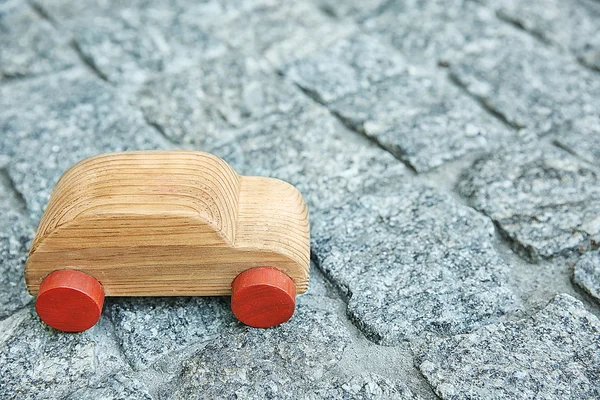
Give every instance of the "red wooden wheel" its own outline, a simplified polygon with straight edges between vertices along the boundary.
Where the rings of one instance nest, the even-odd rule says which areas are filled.
[[[283,272],[271,267],[261,267],[245,271],[238,275],[232,283],[232,293],[231,304],[232,310],[237,319],[247,325],[258,328],[266,328],[278,325],[287,321],[291,318],[295,310],[295,299],[296,289],[293,280]]]
[[[104,292],[101,285],[95,278],[82,272],[74,270],[59,270],[51,273],[42,281],[36,301],[36,310],[40,318],[48,325],[59,330],[69,332],[79,332],[89,329],[97,323],[100,317],[104,301]]]

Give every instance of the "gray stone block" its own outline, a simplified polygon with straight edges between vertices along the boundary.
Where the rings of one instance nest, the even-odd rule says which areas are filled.
[[[24,280],[24,266],[29,250],[30,243],[33,238],[34,232],[32,225],[24,216],[10,208],[0,207],[0,320],[5,318],[31,301],[31,297],[27,292]],[[2,188],[0,185],[0,192]]]
[[[77,56],[68,43],[68,37],[55,30],[50,23],[35,13],[28,3],[16,0],[9,0],[0,4],[0,62],[0,81],[12,79],[42,75],[66,69],[78,63]]]
[[[158,132],[147,125],[143,119],[141,112],[130,105],[116,90],[94,77],[82,71],[70,70],[45,79],[30,80],[0,87],[0,130],[4,133],[0,137],[0,149],[12,158],[6,169],[27,203],[28,210],[39,219],[55,183],[65,170],[83,158],[103,152],[139,149],[151,149],[168,147],[168,143]]]
[[[477,38],[488,37],[498,37],[511,28],[497,19],[493,11],[481,6],[470,0],[437,0],[431,1],[411,0],[399,2],[389,2],[377,13],[373,16],[364,20],[361,25],[365,32],[378,35],[392,43],[405,57],[410,64],[431,67],[439,64],[445,65],[453,60],[463,47],[467,46]]]
[[[476,208],[492,218],[503,232],[514,244],[517,251],[532,260],[589,249],[593,243],[600,242],[600,224],[597,217],[600,210],[600,183],[598,171],[562,149],[551,146],[536,144],[507,150],[482,157],[466,170],[459,184],[459,191]]]
[[[600,16],[600,4],[593,0],[562,1],[558,0],[537,0],[524,2],[513,0],[498,1],[489,3],[496,7],[499,16],[519,26],[546,41],[570,50],[587,66],[594,69],[600,70],[600,27],[598,23]]]
[[[300,91],[292,86],[283,82],[275,75],[267,71],[254,58],[244,58],[237,53],[202,63],[196,67],[174,74],[163,74],[152,79],[143,86],[137,94],[137,102],[141,107],[147,121],[156,126],[172,140],[181,143],[191,143],[200,147],[223,136],[224,131],[245,126],[258,121],[272,114],[285,114],[296,108],[311,103]]]
[[[107,400],[116,399],[139,400],[152,400],[152,398],[142,383],[130,375],[126,375],[122,373],[117,373],[108,377],[102,381],[75,391],[65,398],[67,400]]]
[[[419,367],[438,395],[444,399],[458,399],[485,398],[494,399],[511,398],[578,399],[598,398],[600,394],[600,322],[598,318],[586,311],[581,302],[563,293],[557,296],[542,310],[528,318],[513,322],[506,322],[487,326],[467,335],[461,335],[442,340],[432,346],[419,358]]]
[[[331,104],[329,108],[353,128],[373,138],[398,158],[408,163],[418,172],[425,172],[472,152],[495,147],[500,143],[517,138],[516,134],[490,115],[474,101],[448,82],[432,75],[415,75],[408,71],[347,96]]]
[[[362,20],[370,16],[375,15],[389,3],[389,0],[375,0],[371,1],[355,0],[349,0],[341,2],[334,0],[312,0],[316,5],[326,13],[337,18],[347,18],[358,21]]]
[[[207,29],[218,38],[248,55],[264,57],[270,65],[277,67],[324,48],[338,39],[346,36],[356,30],[351,24],[347,24],[333,20],[314,5],[301,2],[284,2],[276,6],[259,8],[249,13],[244,12],[237,16],[232,18],[217,19],[207,22]]]
[[[405,72],[407,67],[403,59],[395,50],[383,44],[376,38],[362,34],[359,34],[336,42],[330,47],[325,50],[301,59],[282,68],[286,76],[309,93],[320,102],[327,104],[349,93],[354,93],[386,78]]]
[[[595,251],[584,254],[574,267],[573,282],[582,288],[599,302],[600,300],[600,251]]]
[[[405,340],[419,340],[429,334],[443,336],[466,332],[493,322],[499,317],[513,310],[518,303],[509,274],[509,268],[497,254],[492,244],[493,226],[490,220],[431,188],[412,183],[398,183],[394,187],[364,192],[313,220],[314,250],[325,273],[348,295],[348,314],[371,340],[386,345],[397,344]]]
[[[466,90],[486,104],[489,108],[515,126],[528,128],[540,136],[562,125],[588,115],[599,116],[600,104],[600,82],[595,73],[584,68],[569,55],[560,53],[555,49],[545,45],[525,34],[477,40],[469,44],[462,53],[451,66],[451,74]]]
[[[222,330],[235,321],[226,298],[188,297],[154,298],[130,298],[108,299],[105,311],[115,327],[115,336],[130,364],[137,370],[146,368],[163,356],[173,352],[179,351],[199,342],[207,342],[212,339]]]
[[[0,397],[5,398],[34,399],[54,399],[70,393],[76,387],[92,385],[114,370],[127,371],[129,368],[122,358],[110,332],[110,327],[104,317],[92,329],[80,334],[66,334],[56,331],[42,323],[31,306],[14,314],[0,323]]]
[[[576,120],[557,129],[553,136],[556,144],[581,158],[586,161],[594,165],[600,165],[600,118],[591,116]]]
[[[224,53],[226,49],[224,45],[202,29],[197,14],[185,7],[193,4],[182,2],[167,3],[152,1],[120,2],[86,1],[76,6],[65,0],[39,1],[39,7],[71,33],[81,54],[102,77],[112,82],[127,86],[136,86],[155,73],[167,71],[177,71],[190,66],[195,66],[207,59]]]
[[[173,398],[178,399],[209,398],[250,398],[254,397],[292,399],[302,398],[315,387],[320,386],[323,378],[339,361],[350,338],[344,325],[328,307],[318,308],[300,303],[292,320],[276,328],[263,330],[237,326],[231,328],[187,360],[184,364],[180,375],[174,382]]]

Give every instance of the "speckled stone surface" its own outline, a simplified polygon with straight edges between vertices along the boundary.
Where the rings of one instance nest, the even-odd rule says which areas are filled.
[[[7,0],[0,3],[0,81],[28,77],[50,73],[66,69],[76,64],[78,60],[66,37],[61,35],[53,29],[50,23],[37,14],[27,3],[17,0]]]
[[[294,62],[283,68],[285,75],[320,102],[327,104],[345,95],[367,88],[373,84],[386,78],[402,73],[406,70],[406,64],[402,57],[392,48],[383,44],[376,38],[362,34],[358,34],[334,43],[327,49]]]
[[[111,371],[117,370],[126,371],[128,367],[110,335],[111,327],[103,317],[93,329],[81,334],[64,334],[46,326],[39,319],[32,307],[18,312],[0,322],[0,397],[5,398],[34,399],[53,399],[68,394],[79,387],[93,384]]]
[[[31,301],[31,296],[28,295],[23,279],[24,266],[29,249],[29,244],[33,237],[34,231],[32,224],[21,214],[12,210],[0,206],[0,321]]]
[[[64,0],[57,0],[47,2],[39,1],[40,7],[47,11],[48,15],[69,30],[70,34],[75,38],[78,50],[85,61],[91,65],[104,79],[132,87],[140,84],[155,73],[177,71],[185,67],[197,65],[205,60],[224,53],[226,49],[223,44],[201,28],[198,20],[183,7],[176,2],[170,7],[159,2],[143,1],[111,5],[101,1],[85,1],[73,10],[72,2]]]
[[[533,260],[572,252],[588,250],[596,245],[600,240],[600,176],[598,170],[563,150],[552,146],[532,145],[487,155],[475,162],[471,168],[466,171],[459,184],[459,192],[468,199],[470,204],[492,218],[499,226],[503,233],[512,240],[516,250]]]
[[[597,95],[600,90],[600,81],[595,73],[581,66],[571,55],[558,52],[554,49],[524,34],[517,34],[476,40],[469,44],[450,67],[452,77],[470,93],[480,99],[491,109],[515,126],[528,128],[537,134],[542,135],[567,123],[589,115],[599,116],[600,100]]]
[[[313,227],[316,238],[316,252],[323,269],[349,297],[348,311],[368,337],[377,342],[391,344],[417,339],[427,333],[443,336],[466,332],[490,322],[510,311],[517,301],[511,287],[506,264],[498,257],[491,243],[493,227],[489,220],[430,188],[406,183],[383,193],[364,193],[354,201],[343,205],[331,216],[315,222]]]
[[[141,382],[134,378],[128,374],[117,373],[108,377],[102,381],[82,388],[72,393],[65,398],[68,400],[87,400],[110,399],[145,400],[152,400],[151,396]]]
[[[596,60],[595,0],[513,2],[509,0],[312,1],[299,3],[270,0],[132,0],[34,0],[27,2],[8,0],[0,8],[0,398],[37,399],[131,398],[136,399],[210,398],[367,399],[545,398],[576,399],[599,397],[598,280],[595,270],[600,232],[599,176],[600,90]],[[208,151],[224,158],[241,174],[271,176],[296,184],[308,202],[311,222],[311,284],[308,293],[297,297],[297,313],[289,322],[269,330],[247,328],[234,319],[228,298],[108,298],[99,324],[83,334],[65,334],[48,328],[38,319],[21,275],[31,240],[55,182],[67,168],[84,157],[108,151],[179,148]]]
[[[249,330],[238,327],[226,333],[186,361],[183,366],[178,390],[174,394],[174,398],[184,399],[210,397],[229,397],[231,393],[238,397],[248,397],[260,391],[267,398],[294,398],[306,388],[318,384],[328,370],[340,360],[343,350],[349,339],[348,335],[341,327],[338,318],[327,310],[322,310],[299,305],[293,319],[279,330]],[[293,346],[285,346],[285,343],[293,343]]]
[[[375,13],[361,21],[361,28],[366,32],[378,35],[392,44],[402,53],[411,64],[423,67],[435,67],[438,63],[444,65],[452,61],[462,49],[478,38],[489,37],[499,37],[511,29],[504,24],[500,23],[492,10],[481,6],[471,0],[437,0],[431,1],[411,0],[402,2],[388,2]]]
[[[408,72],[374,84],[367,88],[348,95],[330,105],[331,110],[353,128],[370,136],[398,158],[405,161],[418,172],[425,172],[475,151],[494,148],[500,143],[515,140],[517,135],[488,114],[474,101],[446,81],[430,75],[417,75]]]
[[[135,369],[144,369],[158,359],[170,353],[178,351],[198,342],[204,342],[214,337],[222,330],[235,321],[228,304],[223,298],[176,298],[126,298],[115,301],[108,299],[105,309],[106,314],[113,323],[117,340],[129,362]]]
[[[600,27],[597,22],[600,17],[600,6],[596,0],[561,1],[557,0],[538,0],[523,2],[515,0],[488,1],[488,3],[496,8],[499,16],[548,41],[572,51],[582,63],[593,69],[600,70]]]
[[[568,295],[562,294],[557,296],[542,310],[527,319],[487,326],[470,334],[443,340],[431,347],[420,359],[419,368],[432,384],[437,394],[443,399],[502,398],[588,399],[600,397],[600,372],[597,365],[600,360],[600,348],[597,343],[600,332],[600,322],[596,316],[587,312],[580,302]]]
[[[573,274],[573,282],[579,286],[598,301],[600,301],[600,251],[594,251],[586,254],[575,264]]]
[[[232,18],[215,19],[207,24],[207,30],[234,48],[239,50],[246,54],[262,56],[271,66],[278,67],[325,47],[336,40],[352,33],[356,28],[351,24],[333,21],[321,10],[309,4],[302,2],[283,2],[276,6],[270,7],[260,7],[250,12],[243,12]]]
[[[600,161],[600,134],[600,117],[594,116],[590,116],[576,120],[560,128],[553,136],[557,145],[576,155],[582,159],[594,165],[598,165]]]
[[[164,75],[150,80],[138,92],[138,102],[147,121],[156,126],[170,139],[179,143],[192,143],[199,146],[216,139],[229,129],[239,128],[262,119],[271,114],[284,114],[295,108],[310,103],[297,89],[283,82],[273,73],[264,69],[256,59],[237,56],[224,56],[203,63],[196,68],[184,70],[179,73]]]

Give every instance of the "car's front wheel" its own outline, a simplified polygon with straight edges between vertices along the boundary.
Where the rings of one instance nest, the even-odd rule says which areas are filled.
[[[260,267],[241,272],[232,283],[232,290],[231,307],[236,318],[246,325],[259,328],[268,328],[284,323],[291,318],[295,310],[296,287],[293,281],[289,276],[275,268],[267,267]]]

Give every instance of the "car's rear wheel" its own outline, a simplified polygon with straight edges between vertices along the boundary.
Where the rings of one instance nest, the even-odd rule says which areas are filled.
[[[92,276],[76,270],[59,270],[51,273],[42,281],[36,301],[36,311],[43,322],[56,329],[68,332],[79,332],[89,329],[97,323],[100,317],[104,301],[104,292],[100,283]]]
[[[268,267],[252,268],[243,272],[236,277],[232,283],[232,292],[231,307],[236,318],[246,325],[259,328],[266,328],[276,326],[289,320],[294,315],[296,288],[294,282],[289,276],[275,268]]]

